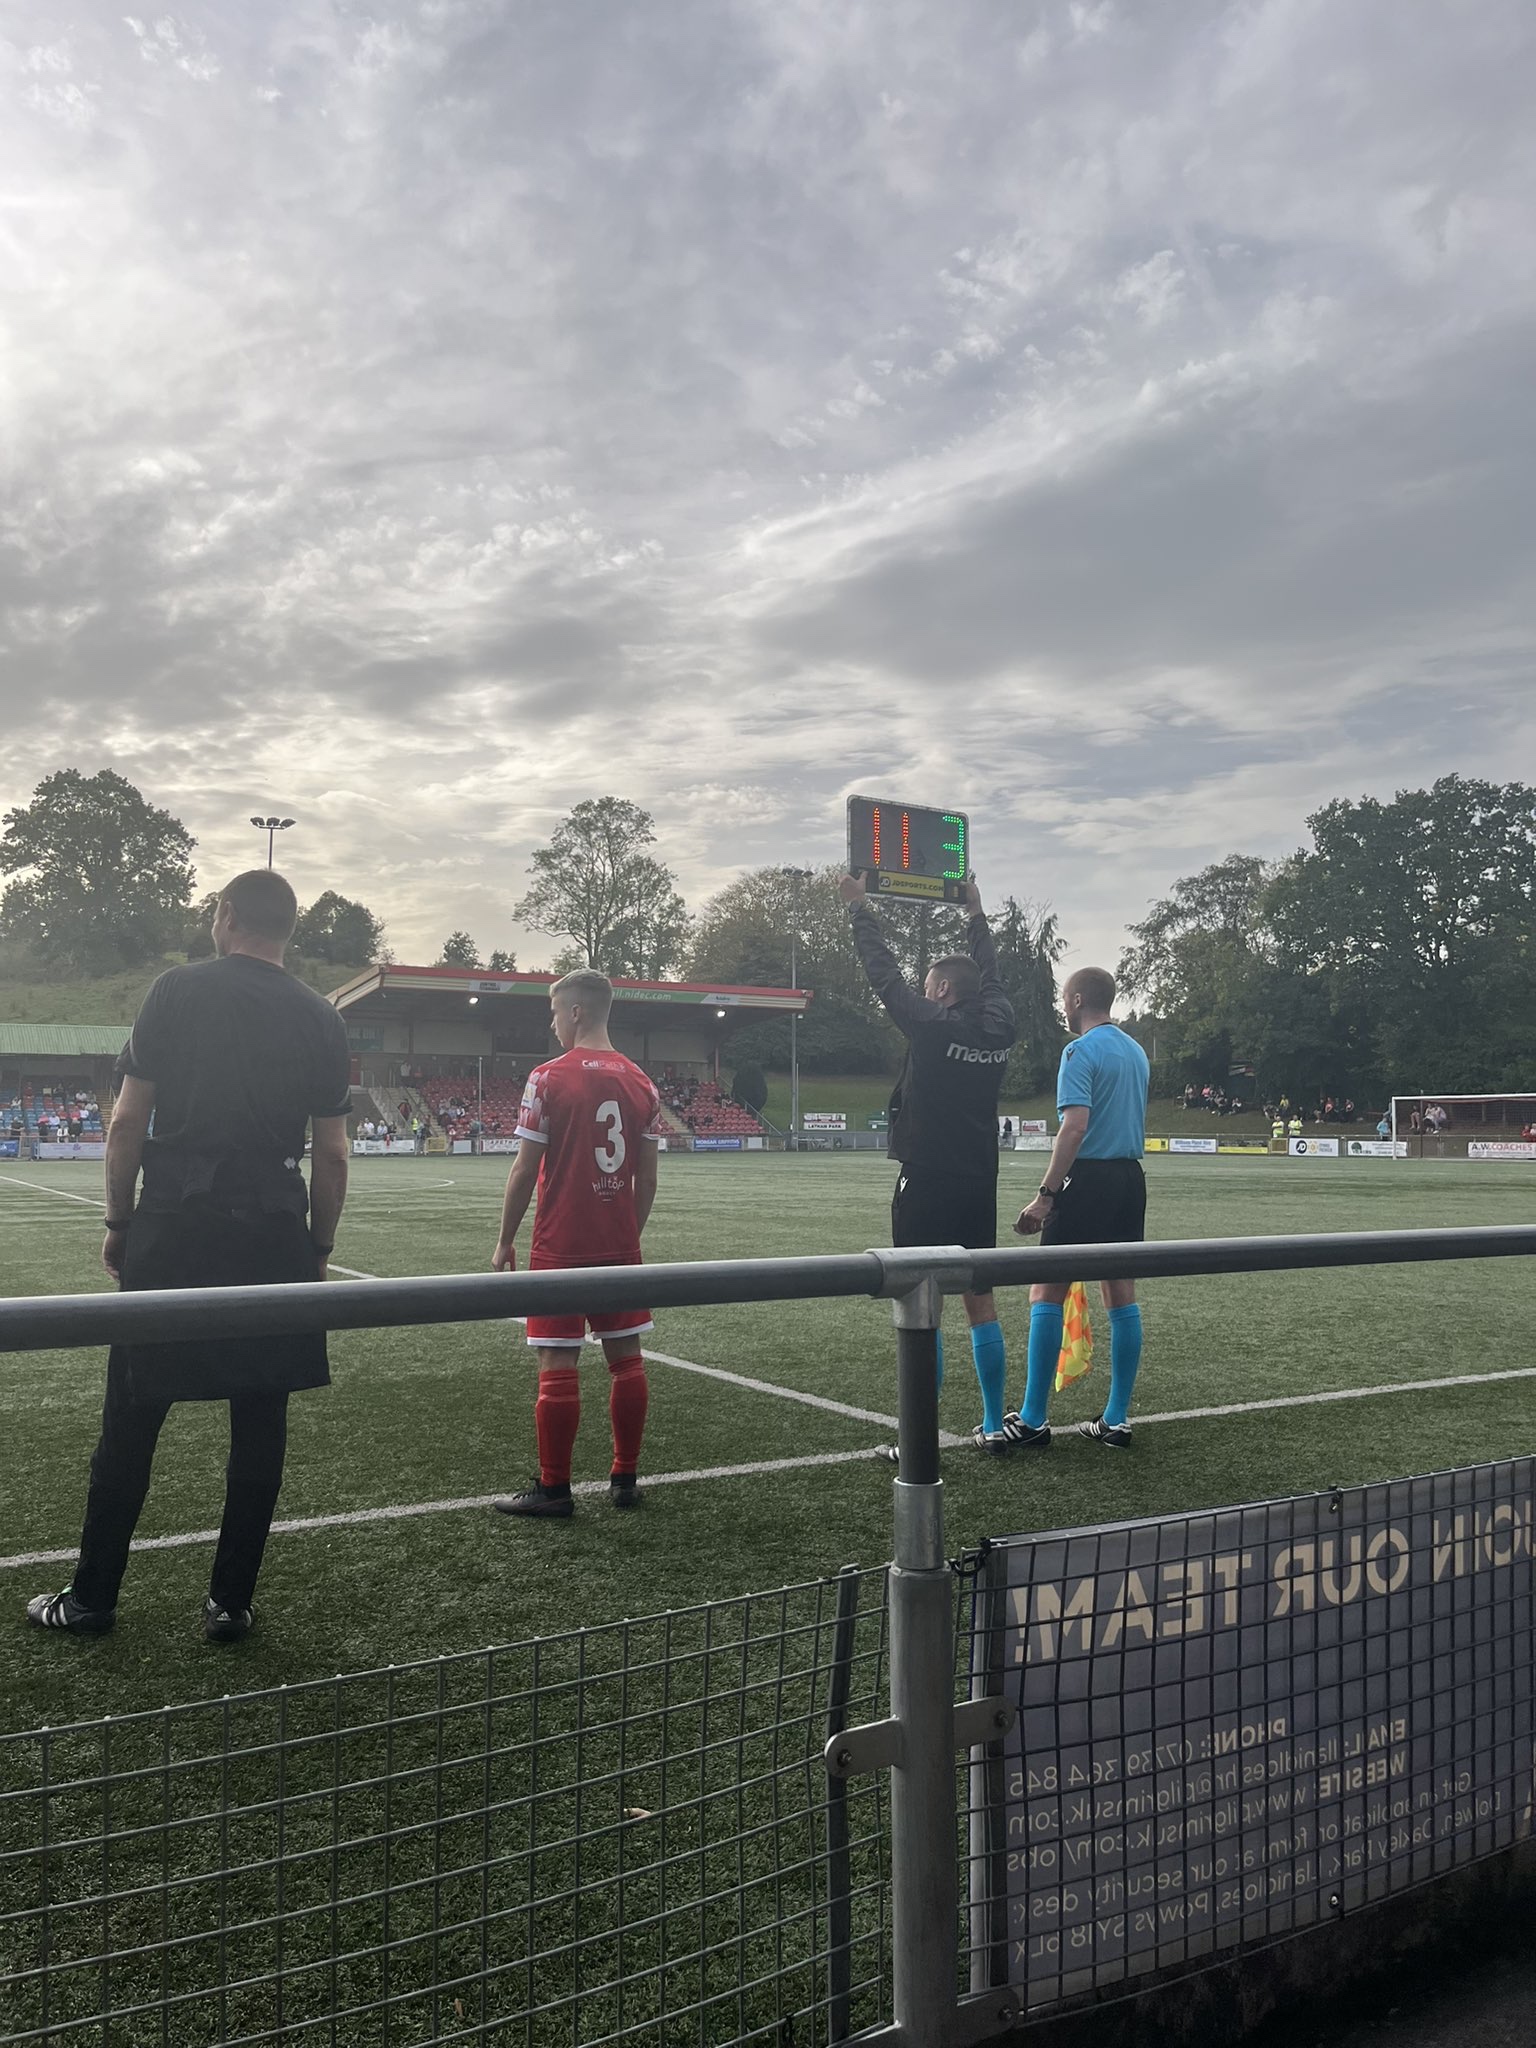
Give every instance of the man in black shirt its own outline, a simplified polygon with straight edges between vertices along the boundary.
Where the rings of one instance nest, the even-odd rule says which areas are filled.
[[[148,993],[117,1067],[120,1084],[107,1138],[105,1267],[125,1290],[324,1280],[345,1195],[350,1064],[344,1025],[328,1002],[284,971],[281,958],[296,921],[297,904],[288,882],[266,869],[239,875],[220,896],[212,928],[217,957],[163,973]],[[231,1430],[225,1510],[202,1621],[208,1640],[234,1640],[249,1632],[252,1597],[282,1479],[288,1394],[329,1382],[325,1336],[319,1335],[115,1345],[110,1350],[101,1438],[93,1458],[79,1561],[70,1587],[29,1602],[28,1617],[39,1626],[97,1635],[111,1628],[133,1531],[147,1492],[155,1446],[170,1406],[176,1400],[228,1400]],[[314,1132],[311,1188],[301,1176],[307,1122]]]
[[[931,966],[921,994],[909,986],[884,941],[861,878],[843,876],[838,891],[851,910],[854,942],[869,982],[908,1045],[889,1107],[888,1153],[902,1164],[892,1204],[892,1242],[896,1247],[958,1243],[971,1249],[996,1245],[998,1151],[997,1105],[1008,1056],[1017,1035],[1012,1007],[997,973],[995,948],[974,881],[967,883],[969,955],[948,955]],[[964,1295],[984,1412],[972,1438],[982,1450],[1002,1454],[1014,1446],[1004,1426],[1006,1354],[992,1293]]]

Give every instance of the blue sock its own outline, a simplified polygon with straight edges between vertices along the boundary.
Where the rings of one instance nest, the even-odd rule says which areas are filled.
[[[942,1330],[936,1331],[937,1377],[937,1389],[941,1393],[944,1385],[945,1367],[944,1350]]]
[[[1061,1348],[1064,1314],[1062,1304],[1034,1303],[1031,1308],[1025,1401],[1020,1413],[1025,1424],[1033,1429],[1043,1427],[1047,1421],[1049,1400]]]
[[[1001,1432],[1005,1407],[1006,1359],[1005,1342],[999,1325],[996,1320],[971,1328],[971,1341],[974,1364],[983,1402],[983,1430],[989,1434]]]
[[[1138,1304],[1132,1303],[1111,1310],[1109,1314],[1111,1345],[1111,1382],[1109,1396],[1103,1412],[1104,1421],[1112,1426],[1125,1424],[1141,1359],[1143,1344],[1141,1310]]]

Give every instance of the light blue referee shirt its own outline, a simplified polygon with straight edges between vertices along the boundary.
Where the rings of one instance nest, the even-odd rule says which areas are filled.
[[[1090,1111],[1087,1131],[1077,1156],[1081,1159],[1142,1158],[1150,1064],[1141,1046],[1111,1022],[1095,1026],[1066,1045],[1059,1065],[1057,1089],[1058,1114],[1070,1107],[1084,1106]]]

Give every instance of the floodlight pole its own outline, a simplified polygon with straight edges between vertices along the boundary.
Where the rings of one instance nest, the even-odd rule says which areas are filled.
[[[280,818],[276,816],[261,817],[253,815],[250,820],[251,824],[259,830],[266,832],[268,837],[268,854],[267,867],[270,872],[274,863],[274,844],[276,831],[290,828],[296,821],[291,818]]]
[[[811,871],[786,866],[780,872],[792,885],[790,948],[791,992],[796,992],[798,977],[798,921],[800,906],[800,884],[811,879]],[[798,1009],[791,1009],[791,1082],[790,1149],[797,1149],[800,1118],[798,1043]]]

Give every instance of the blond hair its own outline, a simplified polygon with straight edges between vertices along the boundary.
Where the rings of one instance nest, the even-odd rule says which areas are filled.
[[[562,996],[568,1005],[580,1006],[585,1021],[596,1026],[605,1023],[612,1007],[614,992],[610,978],[592,967],[571,971],[551,986],[551,997]]]

